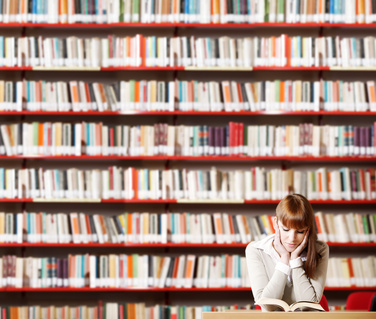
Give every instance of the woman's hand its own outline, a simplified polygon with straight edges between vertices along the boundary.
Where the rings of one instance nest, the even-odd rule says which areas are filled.
[[[277,251],[281,258],[281,261],[287,265],[289,265],[290,255],[290,254],[281,243],[280,235],[280,231],[277,223],[275,219],[274,221],[275,235],[274,242],[273,244],[276,251]]]
[[[299,246],[291,253],[291,259],[295,259],[298,258],[307,245],[308,241],[308,239],[309,231],[307,231],[305,236],[303,240]]]

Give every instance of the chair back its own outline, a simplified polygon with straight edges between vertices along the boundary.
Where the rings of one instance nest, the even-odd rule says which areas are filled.
[[[319,303],[322,307],[324,310],[328,312],[329,310],[329,308],[327,300],[325,296],[326,295],[322,295],[322,297]]]
[[[349,295],[346,302],[346,310],[357,311],[366,311],[370,310],[373,296],[376,294],[375,290],[374,292],[354,292]]]

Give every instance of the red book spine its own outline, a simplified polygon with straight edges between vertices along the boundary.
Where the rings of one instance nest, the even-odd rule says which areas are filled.
[[[87,214],[85,214],[85,218],[87,231],[89,235],[92,235],[92,232],[90,224],[89,215]],[[92,240],[91,241],[92,243]]]
[[[138,171],[134,168],[132,168],[132,184],[134,192],[134,197],[132,198],[138,199]]]
[[[114,129],[112,126],[109,131],[110,133],[110,142],[111,152],[112,152],[114,145]]]
[[[233,122],[229,122],[228,129],[228,144],[227,146],[229,150],[229,155],[232,155],[233,153],[233,130],[234,132],[233,124],[234,124]]]
[[[239,150],[238,154],[241,154],[241,156],[244,152],[244,123],[240,123],[238,124],[239,130],[239,135],[238,133],[239,143]]]
[[[233,154],[236,155],[240,154],[239,153],[239,139],[240,123],[234,123],[234,135],[233,133],[234,139],[234,143],[233,141],[234,149]]]
[[[98,307],[99,319],[103,319],[103,302],[104,301],[100,300],[98,302]]]
[[[110,59],[113,58],[113,53],[114,55],[113,48],[113,35],[108,35],[109,43],[109,57]]]
[[[109,169],[109,188],[110,192],[114,190],[114,186],[113,179],[114,181],[113,174],[113,166],[110,166]]]

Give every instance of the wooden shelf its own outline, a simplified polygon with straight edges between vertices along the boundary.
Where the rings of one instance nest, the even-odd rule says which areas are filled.
[[[163,28],[233,28],[237,29],[248,28],[278,28],[282,27],[295,28],[371,28],[376,28],[376,23],[365,24],[367,23],[298,23],[271,23],[267,22],[261,23],[201,23],[128,23],[124,23],[118,22],[120,23],[0,23],[0,28],[79,28],[130,28],[139,27],[152,28],[156,27]]]
[[[27,155],[7,156],[1,155],[0,160],[33,159],[56,160],[140,160],[163,161],[242,161],[276,161],[299,162],[303,161],[316,162],[328,161],[335,162],[347,162],[351,161],[356,162],[371,162],[376,161],[376,156],[317,156],[319,157],[311,156],[253,156],[255,157],[247,156],[162,156],[120,156],[112,155],[108,156],[98,155],[93,156],[87,155],[75,156],[69,155],[66,156],[62,155],[56,156],[34,155]]]
[[[21,199],[17,198],[13,199],[5,198],[0,198],[0,202],[16,202],[20,203],[27,202],[50,203],[125,203],[148,204],[171,204],[175,203],[180,204],[274,204],[278,204],[281,200],[233,200],[211,199],[196,200],[184,199],[81,199],[53,198],[49,199],[39,198],[23,198]],[[371,200],[310,200],[310,204],[318,204],[329,205],[333,204],[337,205],[359,204],[376,204],[376,199]]]
[[[176,288],[172,287],[164,288],[152,288],[154,287],[146,288],[89,288],[91,287],[75,288],[68,287],[60,288],[30,288],[26,287],[22,288],[7,287],[5,288],[0,288],[0,292],[118,292],[134,291],[141,292],[195,292],[199,291],[210,292],[216,292],[245,291],[250,292],[252,288],[246,287],[240,287],[236,288],[230,287],[208,288]],[[325,291],[362,291],[375,290],[376,287],[361,287],[351,286],[349,287],[325,287]]]
[[[213,243],[209,244],[197,243],[168,243],[164,244],[160,243],[102,243],[104,244],[96,243],[82,243],[78,244],[70,243],[0,243],[0,247],[33,247],[44,248],[49,247],[62,248],[66,247],[73,248],[87,247],[88,248],[96,248],[100,247],[107,248],[163,248],[167,247],[172,248],[244,248],[249,244],[237,243],[223,244]],[[376,247],[376,243],[347,243],[327,242],[328,245],[332,247]]]
[[[376,71],[376,66],[368,67],[330,67],[326,66],[314,67],[309,67],[301,66],[303,67],[285,66],[281,67],[277,66],[268,66],[246,67],[232,67],[228,66],[224,67],[213,67],[205,66],[201,67],[197,66],[189,66],[185,67],[181,66],[171,67],[170,66],[164,67],[132,66],[116,67],[70,67],[66,66],[58,67],[34,66],[35,67],[27,66],[22,66],[8,67],[0,67],[0,71],[76,71],[80,72],[117,71],[222,71],[237,72],[268,71],[361,71],[359,72],[368,71]]]
[[[201,116],[205,115],[210,116],[258,116],[256,115],[265,116],[275,115],[282,116],[296,116],[305,115],[316,116],[323,115],[346,116],[376,116],[376,112],[366,111],[359,112],[351,111],[278,111],[258,111],[254,112],[248,111],[230,112],[220,111],[222,112],[198,111],[175,111],[171,112],[167,111],[132,111],[118,112],[106,111],[102,112],[96,111],[78,112],[68,111],[64,112],[56,111],[0,111],[0,116],[27,115],[54,115],[85,116],[111,116],[150,115],[159,115],[172,116],[177,115],[181,116],[188,115]]]

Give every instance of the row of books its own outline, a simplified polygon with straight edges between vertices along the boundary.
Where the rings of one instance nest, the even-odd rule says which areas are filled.
[[[334,242],[341,242],[343,243],[352,242],[356,243],[361,242],[376,242],[376,214],[352,213],[352,212],[344,214],[340,213],[336,214],[332,213],[315,212],[315,223],[317,230],[319,240]]]
[[[56,169],[30,168],[20,169],[0,168],[0,198],[11,198],[81,199],[171,199],[200,200],[278,200],[292,192],[302,194],[310,200],[371,200],[376,198],[375,168],[361,169],[352,169],[345,167],[339,169],[329,170],[325,167],[314,170],[298,170],[266,169],[262,167],[253,167],[247,170],[240,170],[222,171],[213,167],[209,170],[199,170],[177,169],[164,170],[130,167],[126,168],[111,166],[107,169],[95,169],[89,170],[73,168],[65,169]]]
[[[157,1],[147,0],[110,0],[103,2],[91,0],[80,1],[70,0],[23,0],[15,2],[8,0],[4,0],[0,13],[0,20],[6,23],[13,22],[54,23],[111,23],[128,22],[161,23],[230,23],[285,22],[290,23],[328,22],[333,23],[371,23],[376,21],[376,5],[373,1],[359,0],[247,0],[236,1],[216,0],[201,1],[195,0],[161,0]]]
[[[352,258],[334,257],[329,259],[328,269],[326,281],[326,286],[344,287],[355,286],[370,287],[374,287],[376,284],[376,256],[369,256],[365,258],[354,257]]]
[[[114,35],[109,35],[105,38],[82,38],[71,36],[66,38],[58,37],[0,37],[0,66],[63,67],[119,67],[123,66],[172,67],[243,67],[248,68],[260,66],[268,66],[317,67],[321,66],[336,67],[376,67],[375,36],[359,37],[308,37],[283,35],[268,37],[260,37],[234,38],[227,36],[217,37],[168,37],[146,36],[138,35],[122,37]]]
[[[166,287],[185,288],[191,288],[250,287],[245,256],[224,254],[215,256],[203,255],[198,256],[194,255],[149,255],[127,254],[93,255],[87,254],[83,255],[70,255],[66,258],[48,257],[19,257],[12,255],[3,256],[0,260],[0,279],[1,287],[13,287],[20,288],[24,287],[39,288],[67,287],[78,288],[86,287],[95,288],[162,288]],[[346,258],[340,257],[329,258],[326,287],[344,287],[348,286],[371,287],[376,286],[376,256]]]
[[[19,257],[8,255],[1,258],[0,264],[1,287],[14,287],[19,288],[23,287],[42,288],[55,287],[126,288],[136,287],[141,288],[153,287],[160,288],[168,287],[185,288],[246,287],[250,286],[247,275],[246,262],[245,258],[238,255],[201,256],[191,255],[167,256],[129,254],[111,255],[73,255],[69,254],[67,258],[45,257]]]
[[[327,125],[321,126],[308,123],[278,126],[272,125],[247,125],[237,122],[230,122],[225,126],[213,126],[203,125],[195,126],[181,125],[175,126],[162,123],[132,126],[124,125],[106,125],[101,122],[95,123],[32,122],[28,123],[0,124],[0,155],[12,156],[17,155],[43,155],[47,156],[70,155],[111,156],[115,155],[130,156],[156,156],[160,155],[173,156],[245,155],[250,156],[343,156],[376,155],[375,145],[376,137],[376,122],[369,126],[359,126],[347,125],[335,126]]]
[[[210,111],[214,112],[223,111],[229,112],[240,111],[355,111],[376,111],[376,102],[375,81],[323,81],[279,80],[258,82],[216,81],[205,82],[201,81],[138,81],[133,80],[116,82],[109,84],[95,82],[73,81],[66,82],[62,81],[53,82],[45,81],[8,81],[0,80],[0,111],[72,111],[76,112],[95,111],[118,111],[122,112],[135,111]]]
[[[225,306],[211,306],[207,305],[201,306],[171,305],[145,305],[145,303],[113,302],[104,302],[100,300],[97,304],[91,304],[75,306],[69,305],[62,306],[54,305],[44,306],[40,305],[20,306],[0,306],[0,319],[13,319],[15,318],[30,319],[100,319],[104,318],[109,319],[182,319],[202,319],[202,312],[220,312],[228,310],[249,310],[253,307],[249,304],[241,306],[237,305]]]
[[[254,216],[216,212],[211,214],[207,213],[198,213],[180,212],[159,214],[155,213],[141,212],[125,213],[120,215],[112,216],[97,214],[87,214],[80,212],[49,214],[45,212],[38,212],[8,213],[0,212],[0,243],[72,243],[76,244],[85,243],[144,243],[200,243],[204,244],[211,243],[223,244],[240,243],[246,244],[254,240],[259,240],[274,233],[272,215],[264,215]],[[376,214],[364,214],[356,213],[338,214],[317,212],[314,217],[319,240],[334,242],[354,243],[365,242],[376,242]]]

